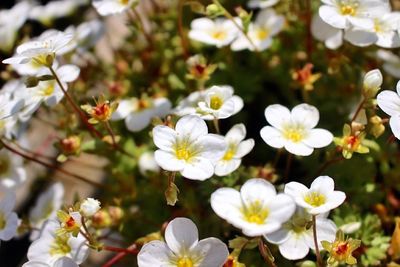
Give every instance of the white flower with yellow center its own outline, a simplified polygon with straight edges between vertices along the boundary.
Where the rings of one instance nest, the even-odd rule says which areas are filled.
[[[239,112],[243,107],[243,100],[239,96],[233,95],[234,93],[232,86],[213,86],[206,90],[204,95],[204,99],[205,100],[198,102],[198,107],[196,111],[204,120],[223,119],[227,118]]]
[[[374,23],[372,18],[381,16],[390,11],[390,6],[386,3],[380,0],[321,0],[323,4],[319,9],[319,14],[322,20],[334,27],[340,29],[348,29],[352,26],[359,27],[363,29],[374,29]]]
[[[297,182],[291,182],[285,185],[284,192],[292,197],[295,201],[297,205],[306,209],[309,214],[315,215],[324,213],[336,208],[343,203],[346,197],[345,193],[340,191],[334,191],[334,181],[331,177],[327,176],[318,176],[312,183],[310,188],[308,188],[302,184]]]
[[[271,243],[278,245],[281,255],[287,259],[292,260],[297,260],[305,258],[311,249],[315,250],[315,246],[313,238],[312,217],[302,208],[298,208],[290,220],[282,225],[282,228],[275,232],[265,235],[265,238]],[[323,249],[321,242],[325,240],[331,242],[335,239],[337,228],[334,222],[326,218],[327,213],[316,216],[316,227],[318,244],[319,250]]]
[[[3,149],[4,150],[0,150],[0,189],[6,190],[15,189],[23,183],[24,183],[27,177],[26,171],[24,167],[22,158],[15,154],[9,152]]]
[[[18,218],[17,214],[13,211],[15,204],[16,198],[14,193],[6,193],[0,201],[0,240],[7,241],[13,238],[17,233],[18,222]]]
[[[61,207],[63,203],[64,193],[64,188],[62,183],[59,182],[52,185],[38,197],[33,207],[29,213],[29,221],[31,225],[35,228],[40,229],[42,228],[44,222],[50,219],[57,219],[57,212]],[[32,241],[38,238],[40,233],[37,231],[32,231],[30,238]]]
[[[138,0],[92,0],[92,4],[96,9],[98,13],[102,16],[106,16],[121,13],[127,10],[134,4],[138,2]]]
[[[250,139],[244,140],[246,133],[246,129],[244,124],[236,124],[229,130],[225,137],[225,140],[228,146],[228,148],[223,157],[216,163],[215,170],[215,174],[219,176],[224,176],[229,174],[236,170],[240,166],[241,162],[241,158],[248,154],[252,150],[254,146],[254,140]]]
[[[248,3],[248,7],[253,8],[260,8],[262,9],[270,7],[278,3],[281,0],[250,0]]]
[[[169,127],[161,125],[157,126],[153,129],[153,140],[155,144],[159,149],[155,152],[155,160],[160,167],[167,171],[180,172],[185,178],[196,180],[205,180],[211,177],[214,173],[214,163],[220,159],[224,154],[227,147],[223,137],[213,134],[208,134],[208,129],[206,123],[199,116],[188,115],[183,117],[176,123],[175,130]]]
[[[189,33],[189,38],[193,40],[201,42],[206,44],[213,45],[220,47],[226,46],[230,44],[238,35],[239,31],[238,29],[231,20],[224,19],[220,19],[212,20],[208,18],[199,18],[192,21],[191,25],[191,29]]]
[[[257,16],[254,23],[250,23],[247,35],[251,40],[253,44],[250,43],[248,39],[241,32],[238,38],[232,43],[231,48],[234,51],[248,49],[253,51],[255,48],[260,51],[264,50],[271,46],[272,42],[272,38],[276,35],[281,31],[283,27],[285,22],[285,18],[281,15],[277,15],[273,9],[267,9],[260,11]]]
[[[249,180],[241,187],[240,192],[232,188],[221,188],[215,191],[211,196],[211,204],[212,208],[217,215],[236,227],[242,230],[245,235],[250,236],[258,236],[274,232],[281,228],[282,224],[288,220],[294,212],[296,206],[292,198],[285,194],[277,194],[274,186],[270,183],[263,179],[254,178]]]
[[[216,238],[208,238],[198,241],[198,230],[195,224],[190,219],[184,218],[176,218],[167,225],[165,232],[165,242],[159,241],[152,241],[144,245],[141,249],[138,255],[138,266],[143,267],[222,267],[229,254],[227,247],[223,242]]]
[[[400,139],[400,80],[397,84],[396,88],[397,92],[386,90],[385,90],[381,92],[377,95],[377,101],[378,105],[384,112],[390,116],[389,124],[391,129],[393,133],[397,139]]]
[[[269,145],[275,148],[284,148],[291,153],[296,155],[305,156],[311,155],[315,147],[316,148],[321,148],[327,146],[332,142],[333,138],[332,134],[328,131],[324,129],[314,128],[317,124],[319,120],[319,112],[315,107],[307,104],[301,104],[294,107],[292,111],[281,105],[275,104],[267,107],[265,111],[265,117],[271,126],[266,126],[261,129],[260,133],[263,140]]]
[[[73,36],[71,34],[67,34],[58,31],[52,30],[45,34],[46,35],[41,35],[40,39],[27,42],[19,45],[16,50],[16,54],[12,57],[1,61],[5,64],[23,64],[32,63],[36,64],[40,66],[51,66],[54,60],[57,55],[61,55],[64,51],[63,50],[72,39]]]
[[[41,232],[40,238],[33,242],[28,249],[27,257],[29,261],[46,263],[53,267],[55,262],[61,258],[66,257],[71,258],[76,264],[80,264],[88,257],[89,250],[86,244],[86,239],[80,234],[75,238],[68,234],[60,234],[56,232],[60,227],[59,221],[51,220],[47,220]]]
[[[151,122],[154,117],[165,117],[171,110],[172,105],[170,101],[166,98],[154,98],[144,97],[140,99],[136,98],[125,99],[120,101],[117,109],[112,115],[112,120],[119,120],[124,119],[127,129],[132,132],[137,132],[142,130],[146,128]]]

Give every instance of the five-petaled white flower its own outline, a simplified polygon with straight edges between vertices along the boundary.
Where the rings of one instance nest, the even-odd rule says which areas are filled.
[[[195,224],[190,219],[184,218],[176,218],[167,225],[165,232],[165,239],[166,243],[161,241],[151,241],[143,246],[138,255],[138,266],[141,267],[195,267],[221,267],[227,259],[229,253],[226,245],[218,239],[212,237],[198,241],[198,230]]]
[[[0,200],[0,240],[7,241],[11,239],[15,236],[17,232],[18,222],[18,218],[17,214],[13,211],[15,205],[16,199],[16,197],[14,193],[9,192],[4,195],[3,199]]]
[[[138,0],[93,0],[92,3],[95,8],[100,15],[105,16],[121,13],[127,10],[134,4],[138,2]]]
[[[188,115],[183,117],[176,123],[175,130],[169,127],[161,125],[157,126],[153,129],[153,138],[155,145],[159,148],[155,153],[155,159],[161,168],[168,171],[179,171],[185,178],[196,180],[204,180],[210,178],[214,172],[214,163],[224,155],[227,147],[223,137],[213,134],[208,134],[208,129],[206,123],[199,116]]]
[[[300,183],[296,182],[291,182],[285,185],[284,192],[292,197],[295,201],[298,206],[305,208],[307,212],[313,215],[321,214],[329,211],[341,205],[344,201],[346,197],[345,193],[340,191],[334,191],[334,181],[331,177],[327,176],[319,176],[314,180],[309,188]]]
[[[167,115],[170,111],[172,106],[170,101],[166,98],[157,98],[153,99],[148,97],[142,97],[141,99],[135,98],[125,99],[120,101],[117,109],[112,115],[112,120],[116,120],[125,119],[125,124],[128,130],[133,132],[137,132],[142,130],[147,127],[150,123],[153,117],[163,117]]]
[[[84,216],[91,217],[97,212],[100,210],[100,201],[96,200],[98,199],[91,198],[87,198],[81,203],[80,207],[80,211]]]
[[[287,259],[292,260],[298,260],[303,258],[308,254],[310,249],[315,249],[314,239],[312,224],[312,217],[302,208],[298,208],[295,213],[289,221],[282,225],[282,228],[275,232],[265,235],[265,238],[271,243],[278,245],[281,255]],[[337,228],[334,222],[326,218],[328,214],[326,213],[316,216],[316,227],[318,244],[319,250],[323,249],[321,242],[325,240],[331,242],[335,239]]]
[[[274,232],[281,228],[282,224],[288,220],[294,212],[296,206],[292,198],[284,193],[277,194],[274,186],[265,180],[257,178],[249,179],[241,188],[240,192],[232,188],[221,188],[215,191],[211,196],[211,204],[212,208],[216,214],[236,227],[241,229],[246,236],[258,236]]]
[[[266,49],[272,45],[272,37],[278,34],[282,29],[284,25],[285,20],[283,16],[277,15],[273,9],[265,9],[260,12],[257,16],[254,23],[250,23],[249,28],[247,34],[248,38],[253,42],[251,44],[243,33],[240,33],[238,38],[232,43],[231,48],[234,51],[247,49],[252,50],[258,49],[257,50],[261,51]]]
[[[228,146],[228,148],[224,156],[216,163],[215,170],[215,174],[219,176],[224,176],[229,174],[236,170],[240,166],[241,162],[241,158],[250,152],[253,148],[255,143],[253,139],[244,140],[246,133],[246,129],[244,124],[236,124],[228,131],[225,137],[225,140]]]
[[[381,92],[377,95],[377,101],[378,105],[384,112],[390,116],[389,124],[391,129],[393,133],[397,139],[400,139],[400,82],[399,80],[396,87],[397,93],[393,91],[385,90]]]
[[[239,96],[233,95],[234,92],[232,86],[213,86],[206,90],[204,96],[204,100],[199,102],[198,103],[197,113],[205,120],[224,119],[229,117],[239,112],[243,107],[243,100]]]
[[[218,47],[228,46],[238,35],[239,31],[238,29],[231,20],[224,19],[220,19],[212,20],[208,18],[199,18],[192,21],[191,25],[191,29],[189,33],[189,37],[194,40],[211,45],[214,45]]]
[[[333,139],[333,135],[328,131],[324,129],[314,129],[319,120],[319,112],[315,107],[307,104],[301,104],[294,107],[292,111],[281,105],[276,104],[268,106],[265,110],[265,117],[271,126],[266,126],[262,128],[260,133],[263,140],[269,145],[275,148],[284,148],[291,153],[296,155],[305,156],[311,155],[315,147],[316,148],[321,148],[329,145]]]

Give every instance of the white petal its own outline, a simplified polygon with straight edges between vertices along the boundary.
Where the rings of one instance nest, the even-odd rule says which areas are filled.
[[[270,146],[276,148],[281,148],[285,145],[286,141],[283,137],[281,132],[278,130],[270,126],[266,126],[261,129],[260,134],[263,140]]]
[[[195,142],[194,146],[199,146],[203,149],[202,150],[198,155],[199,157],[203,157],[207,159],[215,161],[221,159],[225,153],[227,148],[227,145],[224,138],[221,136],[214,134],[207,134],[207,135],[199,137],[197,141]]]
[[[241,198],[240,194],[237,190],[230,188],[221,188],[212,193],[210,202],[212,208],[217,215],[222,218],[231,221],[232,219],[236,219],[242,217],[240,210],[242,206]]]
[[[393,116],[390,118],[389,123],[391,129],[394,135],[397,139],[400,139],[400,113],[399,115]]]
[[[289,109],[283,106],[278,104],[268,106],[265,110],[265,116],[269,124],[274,127],[278,129],[282,129],[283,124],[285,124],[290,121],[290,117],[291,117]]]
[[[159,117],[163,117],[168,114],[171,110],[172,105],[168,98],[158,98],[154,100],[154,115]]]
[[[274,186],[270,183],[263,179],[253,178],[244,183],[240,190],[241,196],[243,201],[246,205],[250,205],[257,201],[266,203],[267,202],[276,196],[276,190]]]
[[[330,193],[334,191],[334,181],[331,177],[327,176],[319,176],[313,181],[310,187],[310,189],[314,190],[318,192],[326,194]]]
[[[222,160],[218,161],[215,167],[215,174],[218,176],[225,176],[233,172],[237,169],[238,169],[241,163],[241,160],[239,159],[231,159],[233,160],[225,161],[227,160]]]
[[[189,250],[193,246],[197,244],[198,240],[198,230],[196,226],[190,219],[184,218],[176,218],[170,222],[167,227],[165,231],[165,239],[168,246],[175,254],[180,255]]]
[[[379,107],[387,114],[391,116],[395,115],[400,114],[400,99],[399,95],[392,91],[384,90],[386,91],[383,91],[377,95],[377,102]]]
[[[226,134],[225,136],[227,140],[233,140],[237,142],[239,142],[243,140],[245,138],[246,134],[246,130],[245,125],[241,123],[242,124],[237,124],[232,127]]]
[[[292,142],[288,141],[290,142],[286,142],[284,148],[289,152],[296,155],[303,156],[307,156],[311,155],[314,149],[300,142],[296,143]]]
[[[373,32],[369,32],[361,30],[353,29],[349,29],[345,31],[344,38],[348,41],[354,45],[362,47],[368,46],[375,43],[378,39],[377,35]]]
[[[340,15],[334,7],[324,5],[319,8],[319,14],[322,20],[326,22],[328,24],[336,28],[340,29],[344,29],[348,27],[346,19],[344,16]]]
[[[318,109],[313,106],[306,104],[301,104],[294,107],[291,112],[291,116],[292,122],[294,122],[298,124],[299,125],[306,127],[310,129],[315,127],[318,123],[319,119],[319,114]]]
[[[241,97],[234,95],[231,99],[233,100],[234,104],[234,110],[232,115],[236,114],[243,108],[244,104],[243,99]]]
[[[137,258],[138,262],[138,266],[143,267],[168,266],[173,266],[172,264],[170,265],[170,260],[174,256],[166,244],[166,243],[156,240],[157,241],[152,241],[144,245],[141,249],[139,253]]]
[[[294,213],[296,209],[296,205],[293,199],[289,195],[283,194],[279,194],[268,204],[269,214],[266,220],[271,220],[275,221],[279,223],[283,223],[289,220],[290,218]]]
[[[288,230],[283,227],[282,228],[275,232],[268,234],[264,236],[268,242],[272,243],[273,244],[281,244],[285,242],[290,236]]]
[[[121,100],[117,108],[112,115],[112,120],[120,120],[125,118],[134,110],[134,106],[132,102],[132,100],[128,99],[124,100]]]
[[[235,153],[235,158],[241,158],[248,154],[253,148],[255,144],[254,139],[247,139],[239,144],[237,148],[236,155]]]
[[[301,235],[298,235],[292,234],[290,238],[289,238],[283,243],[279,245],[279,250],[283,257],[290,260],[298,260],[303,258],[308,254],[309,250],[309,248],[304,239]]]
[[[180,135],[184,136],[188,135],[192,137],[190,138],[196,139],[201,136],[205,135],[208,133],[208,129],[206,124],[203,119],[197,116],[192,115],[188,115],[183,117],[177,122],[177,123],[175,127],[176,132]]]
[[[16,196],[14,195],[16,194],[11,191],[9,192],[8,192],[0,202],[0,212],[4,214],[7,217],[13,210],[15,206]]]
[[[207,238],[200,241],[194,249],[193,252],[197,255],[202,255],[203,259],[198,266],[199,267],[222,266],[228,258],[229,252],[226,245],[221,241],[216,238]]]
[[[213,175],[214,171],[214,166],[212,162],[208,159],[198,157],[191,160],[190,163],[186,163],[184,166],[183,170],[181,170],[181,174],[186,178],[194,180],[201,180],[201,181],[205,180],[209,178]]]
[[[323,249],[321,242],[322,241],[324,241],[333,242],[335,239],[337,228],[333,221],[326,219],[317,218],[316,220],[318,245],[319,249]],[[314,240],[312,230],[311,228],[306,236],[305,234],[305,241],[310,248],[314,250],[315,250]]]
[[[184,169],[185,167],[185,163],[181,160],[177,159],[175,155],[171,153],[160,150],[156,150],[158,151],[155,151],[154,158],[158,165],[163,169],[169,171],[180,171]]]
[[[154,127],[152,132],[153,134],[153,140],[155,145],[159,148],[166,151],[173,151],[173,147],[176,141],[176,132],[171,128],[167,126],[161,125],[157,125],[159,126]]]
[[[295,199],[295,200],[300,197],[302,198],[309,190],[306,186],[300,183],[296,182],[291,182],[287,184],[286,184],[284,188],[284,193],[287,194]]]
[[[340,30],[334,35],[333,35],[325,41],[325,43],[326,47],[330,49],[335,50],[340,47],[343,43],[343,32],[344,31]]]
[[[58,69],[56,70],[57,74],[60,78],[61,81],[66,82],[70,82],[75,81],[78,77],[80,73],[80,71],[79,67],[76,66],[71,64],[67,64],[69,65],[64,65]]]
[[[308,146],[316,148],[320,148],[328,146],[331,143],[333,139],[333,135],[328,131],[324,129],[311,129],[308,134],[306,138],[302,142],[306,144]]]
[[[152,111],[147,109],[142,111],[130,113],[125,119],[125,124],[128,130],[133,132],[137,132],[142,130],[147,127],[150,123],[153,116]]]

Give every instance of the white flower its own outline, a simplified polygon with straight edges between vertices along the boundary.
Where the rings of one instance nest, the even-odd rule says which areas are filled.
[[[386,3],[384,3],[380,0],[320,0],[324,3],[319,9],[319,14],[322,20],[334,27],[340,29],[349,29],[352,25],[364,29],[372,29],[374,26],[373,20],[370,18],[382,16],[382,15],[390,11],[390,6]]]
[[[59,182],[52,185],[45,191],[39,196],[35,203],[35,204],[29,213],[29,221],[32,226],[36,228],[41,229],[45,221],[49,219],[57,219],[56,213],[61,207],[63,203],[64,193],[64,188],[62,183]],[[33,241],[39,237],[39,231],[32,231],[30,238]]]
[[[213,134],[208,134],[208,129],[206,124],[202,119],[197,116],[188,115],[182,118],[176,123],[175,130],[169,127],[161,125],[154,127],[153,132],[153,138],[155,145],[159,148],[155,153],[155,159],[158,165],[165,170],[170,171],[179,171],[185,178],[196,180],[204,180],[210,178],[214,172],[214,167],[213,163],[220,159],[224,154],[227,148],[223,137]]]
[[[97,200],[92,198],[86,198],[82,203],[80,207],[80,211],[84,216],[91,217],[97,212],[100,210],[100,201]]]
[[[260,133],[264,141],[269,145],[275,148],[284,148],[291,153],[296,155],[307,156],[311,154],[315,148],[321,148],[327,146],[332,142],[333,138],[332,134],[328,131],[324,129],[314,129],[319,120],[319,112],[315,107],[307,104],[301,104],[296,106],[290,111],[285,107],[278,104],[268,106],[265,110],[265,117],[271,126],[265,126]]]
[[[327,176],[318,176],[312,183],[310,188],[308,188],[302,184],[297,182],[291,182],[285,185],[284,192],[292,197],[295,201],[297,205],[306,209],[309,214],[315,215],[324,213],[336,208],[343,203],[346,197],[345,193],[340,191],[334,191],[334,181],[331,177]]]
[[[258,236],[276,231],[291,217],[295,210],[295,204],[292,198],[285,194],[277,194],[274,186],[270,183],[262,179],[254,178],[249,180],[241,187],[240,192],[232,188],[221,188],[215,191],[211,196],[211,204],[212,208],[216,214],[236,227],[241,229],[246,236]]]
[[[105,16],[121,13],[128,9],[134,4],[138,2],[138,0],[92,0],[92,3],[95,8],[100,15]]]
[[[65,31],[66,34],[72,34],[73,36],[72,41],[67,45],[71,47],[69,48],[65,49],[71,51],[76,48],[78,48],[80,53],[91,47],[102,37],[105,31],[105,27],[103,22],[97,19],[93,19],[95,20],[87,21],[82,23],[76,27],[73,25],[69,26]]]
[[[56,1],[49,1],[46,5],[42,6],[34,6],[30,12],[30,17],[31,19],[39,21],[45,25],[49,26],[52,22],[55,19],[67,16],[71,14],[79,6],[85,4],[89,1],[86,0],[60,0]]]
[[[376,94],[380,89],[383,82],[383,78],[382,74],[379,69],[374,69],[365,74],[363,82],[363,86],[364,94],[365,94],[370,97],[375,97]]]
[[[70,258],[66,257],[63,257],[58,259],[53,263],[55,264],[49,264],[44,261],[29,261],[22,265],[22,267],[79,267],[79,265],[74,261]]]
[[[327,48],[334,50],[340,47],[343,43],[343,30],[333,27],[325,22],[320,18],[319,14],[315,14],[312,19],[311,30],[313,36],[318,40],[324,43]]]
[[[400,139],[400,82],[399,80],[396,87],[397,93],[392,91],[386,90],[385,90],[381,92],[377,95],[377,101],[378,105],[384,112],[390,116],[389,124],[392,131],[396,138]]]
[[[146,175],[148,173],[146,172],[151,172],[158,173],[160,170],[160,168],[155,160],[154,156],[154,152],[150,151],[149,151],[140,155],[138,163],[139,170],[142,175]]]
[[[216,238],[208,238],[198,241],[198,230],[195,224],[190,219],[184,218],[176,218],[167,225],[165,232],[165,239],[166,243],[161,241],[151,241],[143,246],[138,255],[138,267],[169,267],[178,266],[215,267],[221,267],[226,260],[229,254],[227,247],[223,242]]]
[[[1,61],[5,64],[20,64],[35,63],[40,66],[47,66],[52,65],[55,57],[62,54],[64,49],[71,40],[73,36],[70,34],[65,34],[61,32],[51,30],[44,35],[41,35],[40,39],[27,42],[22,44],[17,47],[16,51],[16,55],[10,58]]]
[[[264,50],[271,46],[272,42],[272,37],[278,34],[282,29],[284,25],[285,19],[282,15],[277,15],[273,9],[267,9],[260,11],[257,16],[254,23],[250,23],[249,28],[247,34],[248,37],[256,47],[260,51]],[[255,48],[248,40],[243,33],[240,33],[238,38],[232,43],[231,48],[234,51],[248,49],[253,51]]]
[[[244,124],[236,124],[229,130],[225,137],[225,140],[228,146],[228,148],[224,156],[216,163],[215,170],[215,174],[219,176],[224,176],[229,174],[236,170],[240,166],[241,162],[241,158],[248,154],[252,150],[254,146],[254,139],[248,139],[243,141],[246,135],[246,129]]]
[[[0,137],[4,136],[10,139],[12,135],[15,135],[15,127],[19,113],[25,102],[21,99],[12,99],[11,93],[2,90],[0,92]]]
[[[229,45],[237,36],[239,32],[237,28],[231,20],[224,19],[220,19],[212,20],[208,18],[199,18],[192,21],[191,25],[191,29],[189,33],[189,38],[204,43],[221,47]]]
[[[15,154],[9,152],[3,149],[4,150],[0,150],[0,189],[7,191],[11,189],[15,190],[18,186],[22,184],[27,178],[26,170],[23,165],[23,161],[21,157]]]
[[[290,260],[298,260],[304,258],[308,254],[310,249],[315,249],[315,246],[313,238],[312,220],[310,215],[306,213],[304,209],[298,208],[293,216],[289,221],[282,225],[282,228],[273,233],[265,235],[265,238],[271,243],[279,245],[279,250],[282,256]],[[316,226],[318,246],[321,251],[323,249],[320,241],[327,241],[332,242],[335,238],[337,228],[333,221],[326,219],[325,213],[316,217]]]
[[[170,111],[172,106],[170,101],[166,98],[154,98],[156,99],[148,98],[139,99],[137,98],[131,98],[131,99],[120,100],[117,110],[112,114],[112,120],[116,120],[125,119],[125,124],[128,130],[133,132],[137,132],[142,130],[146,128],[150,123],[152,118],[157,117],[163,117],[167,115]]]
[[[260,8],[262,9],[270,7],[278,3],[281,0],[250,0],[248,3],[248,7],[253,8]]]
[[[203,119],[207,120],[220,119],[224,119],[229,117],[239,112],[243,107],[243,100],[239,96],[233,95],[234,92],[232,87],[228,86],[213,86],[207,90],[206,90],[203,101],[198,102],[198,107],[197,112]]]
[[[19,30],[23,25],[27,19],[32,4],[26,1],[15,4],[11,9],[5,10],[0,10],[0,49],[8,53],[13,47]]]
[[[178,106],[173,110],[174,114],[175,114],[180,117],[187,115],[191,115],[196,114],[198,105],[199,102],[204,101],[206,93],[209,89],[208,90],[200,91],[196,91],[192,93],[188,96],[179,102]]]
[[[389,51],[381,49],[377,51],[377,57],[383,61],[383,66],[382,66],[385,71],[394,77],[400,79],[400,57],[393,53]]]
[[[14,193],[6,193],[4,197],[0,201],[0,240],[7,241],[13,238],[17,233],[18,222],[18,218],[17,214],[13,211],[15,205],[16,197]]]
[[[33,242],[28,249],[27,257],[29,261],[36,261],[46,263],[53,267],[56,261],[63,257],[67,257],[73,260],[76,264],[80,264],[87,258],[89,251],[86,243],[86,239],[80,233],[76,238],[66,234],[60,234],[56,233],[60,226],[58,222],[54,220],[47,220],[41,232],[40,238]]]

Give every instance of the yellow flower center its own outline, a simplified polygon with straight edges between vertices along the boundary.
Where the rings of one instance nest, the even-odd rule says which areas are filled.
[[[129,0],[119,0],[119,2],[123,5],[127,5],[129,2]]]
[[[216,95],[210,98],[210,107],[215,110],[216,110],[220,109],[223,104],[223,102],[222,98]]]
[[[174,147],[176,157],[180,160],[184,160],[187,162],[189,162],[196,154],[196,150],[191,145],[188,140],[179,140],[175,145],[175,149]]]
[[[182,257],[184,258],[180,258],[177,263],[177,267],[193,267],[194,265],[191,259],[187,257]]]
[[[223,158],[223,160],[228,161],[229,161],[235,156],[237,148],[236,145],[232,144],[230,144],[228,149],[225,154]]]
[[[50,255],[54,256],[55,255],[60,255],[64,256],[71,252],[71,248],[68,243],[69,237],[68,235],[62,235],[56,237],[50,247]]]
[[[0,230],[3,230],[6,226],[7,222],[5,217],[3,213],[1,211],[0,213]]]
[[[285,138],[291,141],[296,143],[301,141],[304,137],[304,134],[302,129],[296,128],[288,128],[286,129],[285,129],[283,134]]]
[[[42,90],[42,94],[45,96],[51,96],[53,94],[55,87],[53,82],[51,82]]]
[[[256,37],[258,40],[262,40],[266,39],[269,35],[269,33],[267,29],[258,29],[256,32]]]
[[[251,223],[258,224],[263,224],[268,216],[269,212],[267,208],[263,207],[261,202],[257,200],[246,207],[242,210],[245,220]]]
[[[340,10],[342,15],[347,15],[354,16],[356,11],[353,6],[349,5],[345,5],[343,6],[342,6]]]
[[[221,30],[215,30],[217,31],[213,31],[211,34],[211,37],[215,39],[220,41],[225,39],[227,35],[226,32],[225,32]]]
[[[314,207],[317,207],[322,205],[326,203],[326,197],[322,194],[318,192],[310,192],[304,197],[304,201]]]

